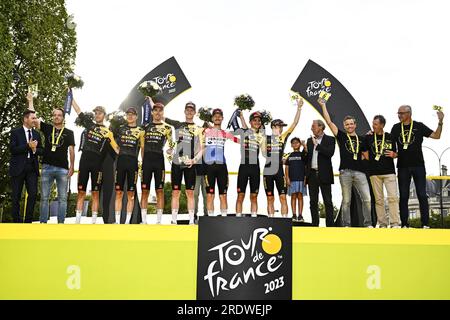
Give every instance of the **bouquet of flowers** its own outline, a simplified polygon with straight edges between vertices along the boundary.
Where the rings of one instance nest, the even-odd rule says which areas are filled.
[[[205,122],[212,122],[212,108],[202,107],[201,107],[198,112],[199,119]]]
[[[254,107],[255,103],[253,99],[250,95],[246,94],[242,94],[242,95],[236,97],[234,103],[238,108],[241,111],[247,110],[251,110]]]
[[[273,120],[272,116],[270,112],[266,110],[262,110],[261,112],[260,110],[261,116],[261,122],[263,126],[267,125]]]
[[[114,134],[118,130],[120,126],[124,125],[127,123],[125,117],[125,113],[122,111],[116,111],[107,115],[107,119],[110,125],[109,124],[109,128]]]
[[[161,87],[155,82],[153,81],[144,81],[139,85],[138,89],[144,96],[148,96],[152,98],[161,93],[162,91]]]
[[[84,84],[83,80],[77,75],[73,73],[72,73],[65,75],[65,79],[69,88],[82,88]]]
[[[84,118],[82,118],[78,116],[75,121],[75,125],[81,127],[83,127],[83,124],[86,123],[87,119],[90,122],[94,122],[94,113],[92,112],[83,112]]]
[[[440,112],[442,112],[443,108],[443,107],[436,105],[434,105],[433,108],[433,110]]]

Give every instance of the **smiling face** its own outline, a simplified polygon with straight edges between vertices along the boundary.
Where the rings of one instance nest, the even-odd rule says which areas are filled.
[[[52,115],[53,124],[57,126],[62,125],[64,121],[64,112],[60,109],[54,109]]]
[[[354,119],[346,119],[343,123],[345,131],[350,134],[354,133],[356,129],[356,123]]]
[[[294,140],[291,143],[291,147],[294,148],[292,149],[297,151],[299,150],[301,145],[300,141],[296,140]]]
[[[193,108],[189,107],[188,107],[186,109],[185,107],[184,115],[185,113],[186,122],[193,122],[193,119],[196,113],[196,112]]]
[[[29,113],[28,115],[24,116],[23,121],[23,125],[27,127],[27,128],[31,128],[36,126],[38,121],[38,120],[35,113]]]
[[[314,121],[311,127],[311,132],[312,130],[313,135],[317,137],[322,135],[323,131],[323,128],[315,121]]]
[[[283,128],[283,126],[280,126],[276,125],[278,126],[273,126],[272,129],[273,134],[276,135],[281,135],[283,131],[284,126]]]
[[[261,127],[261,118],[257,117],[253,118],[250,122],[251,128],[255,130],[259,130]]]
[[[212,121],[214,125],[221,125],[221,124],[223,120],[223,116],[219,113],[215,113],[212,117]]]
[[[161,122],[164,115],[164,110],[163,108],[155,107],[157,108],[153,108],[152,113],[153,121],[156,122]]]
[[[381,133],[383,130],[384,126],[380,121],[379,119],[374,119],[372,123],[372,127],[374,132],[377,133]]]
[[[398,118],[400,122],[406,122],[410,121],[411,117],[411,110],[409,106],[402,106],[398,108],[398,113],[397,111]]]
[[[94,113],[95,122],[99,124],[103,123],[105,117],[105,113],[101,111],[97,110]]]
[[[137,119],[137,115],[133,114],[135,113],[128,112],[127,114],[126,112],[126,120],[128,125],[131,126],[135,126],[136,124]]]

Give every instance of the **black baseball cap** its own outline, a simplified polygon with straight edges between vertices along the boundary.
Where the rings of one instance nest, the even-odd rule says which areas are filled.
[[[287,124],[283,122],[284,121],[280,119],[276,119],[271,122],[271,127],[280,126],[287,126]]]
[[[252,113],[251,113],[249,118],[251,122],[254,118],[260,118],[261,120],[262,116],[261,113],[257,111]]]
[[[126,113],[131,113],[137,115],[137,111],[136,108],[132,107],[129,107],[126,111]]]
[[[194,111],[196,111],[196,107],[195,103],[194,103],[190,101],[186,103],[185,108],[185,109],[190,108],[194,109]]]
[[[157,108],[164,109],[164,104],[159,102],[155,102],[157,103],[154,103],[152,110],[156,109]]]
[[[223,113],[222,109],[218,108],[217,108],[212,111],[212,115],[215,115],[217,113],[221,114],[223,117]]]

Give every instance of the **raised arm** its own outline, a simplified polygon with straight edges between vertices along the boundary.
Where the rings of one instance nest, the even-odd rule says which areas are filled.
[[[28,92],[26,97],[28,102],[28,109],[34,111],[35,111],[33,101],[33,96],[31,92]],[[38,118],[36,118],[35,125],[37,129],[40,129],[41,120]]]
[[[72,106],[77,114],[78,115],[82,112],[79,106],[75,100],[76,99],[72,99]]]
[[[444,115],[442,111],[438,111],[437,114],[439,120],[437,129],[432,133],[429,137],[433,139],[440,139],[443,125],[443,121]]]
[[[325,100],[319,97],[318,102],[322,109],[323,115],[324,118],[326,122],[335,136],[338,134],[338,128],[332,121],[327,109]]]
[[[294,118],[294,120],[290,127],[287,129],[287,133],[292,133],[296,127],[299,121],[301,113],[301,110],[304,102],[302,98],[298,99],[297,100],[297,110],[296,114]]]
[[[242,111],[241,111],[239,116],[241,121],[242,127],[244,129],[248,129],[248,126],[246,122]]]

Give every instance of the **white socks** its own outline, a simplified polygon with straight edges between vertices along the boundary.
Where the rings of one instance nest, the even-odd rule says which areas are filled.
[[[257,217],[257,213],[256,212],[252,212],[251,215],[253,217]]]
[[[214,211],[210,210],[208,210],[208,216],[213,216],[214,215]]]
[[[160,224],[161,224],[162,217],[163,213],[163,209],[157,209],[157,222],[155,223]]]
[[[189,224],[193,224],[196,222],[194,221],[195,217],[194,210],[188,210],[189,216]]]
[[[177,219],[178,209],[172,209],[172,224],[176,224],[177,223]]]
[[[98,213],[96,212],[92,212],[92,224],[96,224],[97,217]]]
[[[116,211],[115,214],[116,220],[115,218],[116,222],[114,223],[119,224],[120,224],[121,211],[120,213],[120,211]]]
[[[223,217],[227,216],[227,209],[221,209],[221,216]]]
[[[80,224],[81,220],[82,211],[80,210],[76,210],[76,224]]]
[[[141,209],[142,224],[147,224],[147,209]]]
[[[130,224],[130,222],[132,214],[131,212],[127,212],[126,220],[125,224]]]

